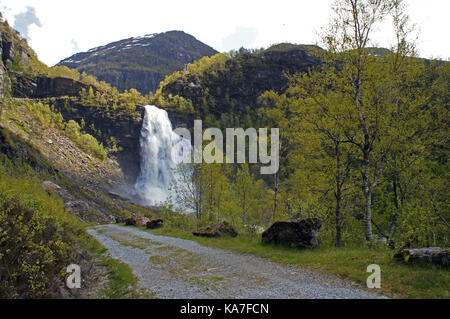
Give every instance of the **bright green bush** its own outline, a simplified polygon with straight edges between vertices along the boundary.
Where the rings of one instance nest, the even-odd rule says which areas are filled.
[[[63,203],[44,192],[39,181],[33,178],[17,178],[7,177],[1,166],[2,175],[0,181],[0,298],[36,298],[56,296],[58,286],[62,284],[65,274],[66,267],[73,262],[75,240],[85,232],[76,218],[67,214],[63,209]]]
[[[53,107],[50,107],[49,105],[40,102],[36,103],[26,103],[26,107],[30,110],[37,119],[43,128],[63,128],[63,124],[64,120],[60,112],[56,112]]]
[[[107,153],[102,144],[99,144],[96,138],[89,134],[84,134],[80,132],[80,127],[78,123],[72,120],[71,120],[65,124],[65,132],[67,136],[75,142],[80,145],[83,150],[93,155],[99,159],[102,160],[106,159]]]

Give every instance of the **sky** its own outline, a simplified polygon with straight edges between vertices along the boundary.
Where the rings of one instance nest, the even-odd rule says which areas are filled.
[[[7,21],[25,37],[36,52],[40,60],[51,66],[75,53],[80,52],[115,41],[136,36],[173,30],[181,30],[192,35],[206,44],[221,52],[242,48],[260,48],[283,42],[303,44],[318,44],[320,29],[327,24],[331,12],[330,5],[334,0],[228,0],[224,1],[202,0],[129,0],[125,1],[113,0],[0,0],[0,10]],[[419,56],[427,58],[439,58],[448,60],[450,56],[450,43],[445,36],[450,30],[448,15],[450,8],[450,0],[406,0],[410,17],[417,26]],[[388,47],[392,44],[387,23],[377,29],[374,46]]]

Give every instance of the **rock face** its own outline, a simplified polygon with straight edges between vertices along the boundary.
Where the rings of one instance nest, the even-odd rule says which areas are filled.
[[[317,237],[322,224],[320,220],[316,218],[287,221],[274,223],[271,227],[262,234],[262,241],[265,243],[269,243],[285,245],[301,249],[306,248],[315,248],[319,245]]]
[[[407,263],[413,263],[434,264],[446,267],[449,267],[450,263],[450,248],[430,247],[432,248],[407,249],[402,250],[394,255],[395,259],[403,261]]]
[[[146,225],[147,229],[155,229],[163,227],[164,221],[161,219],[152,219],[154,220],[150,220]]]
[[[214,55],[218,52],[191,36],[181,31],[170,31],[168,32],[125,39],[92,49],[87,52],[81,52],[63,60],[59,64],[96,76],[100,80],[108,83],[122,91],[134,88],[144,94],[157,89],[159,84],[166,76],[178,70],[182,70],[187,64],[206,56]]]
[[[219,223],[212,226],[208,226],[203,228],[201,228],[194,232],[193,233],[194,236],[205,237],[211,237],[209,238],[218,237],[225,237],[227,236],[236,237],[238,234],[233,228],[231,225],[224,221],[224,222]]]
[[[67,96],[77,96],[82,88],[88,89],[88,86],[80,82],[67,78],[59,78],[61,77],[52,78],[44,76],[34,77],[25,74],[17,73],[15,75],[15,84],[12,91],[14,97],[23,98],[23,97],[30,98],[43,98]]]
[[[42,76],[37,78],[37,84],[36,89],[32,97],[39,98],[49,97],[70,96],[77,96],[78,94],[83,88],[88,89],[88,86],[80,82],[71,79],[65,78],[51,78]]]
[[[20,33],[11,28],[3,19],[0,12],[0,93],[3,94],[4,90],[14,86],[10,84],[16,79],[13,73],[20,73],[19,70],[30,63],[31,57],[36,55],[28,45],[25,40],[20,37]]]

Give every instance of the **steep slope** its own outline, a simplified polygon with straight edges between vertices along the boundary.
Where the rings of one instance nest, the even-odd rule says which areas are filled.
[[[88,52],[78,53],[58,63],[58,65],[66,66],[96,76],[99,80],[104,81],[116,87],[121,91],[134,88],[145,94],[151,91],[155,91],[159,83],[167,75],[184,68],[185,64],[190,63],[204,56],[211,56],[218,52],[197,40],[192,36],[181,31],[170,31],[163,33],[146,35],[122,40],[89,50]]]
[[[14,84],[14,79],[16,74],[25,72],[31,70],[37,61],[37,58],[35,53],[28,45],[26,41],[20,37],[19,33],[10,27],[7,21],[4,21],[0,12],[0,95],[3,95],[10,91]]]

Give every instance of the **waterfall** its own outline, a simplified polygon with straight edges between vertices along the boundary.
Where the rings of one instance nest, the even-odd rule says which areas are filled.
[[[174,177],[173,169],[186,158],[190,158],[192,148],[190,142],[174,132],[170,121],[167,112],[152,105],[147,105],[145,108],[145,114],[140,138],[141,156],[141,170],[136,183],[135,188],[140,198],[150,205],[156,205],[166,200],[170,184]]]

